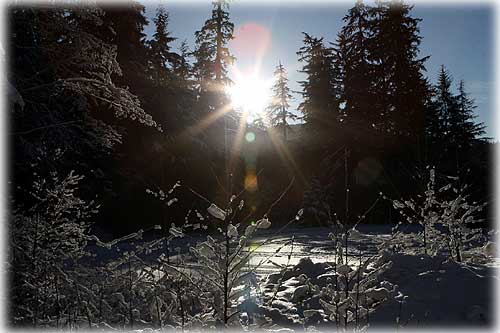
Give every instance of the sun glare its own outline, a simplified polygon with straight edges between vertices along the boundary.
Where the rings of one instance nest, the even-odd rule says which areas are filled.
[[[264,115],[265,109],[269,103],[270,97],[270,84],[265,80],[263,80],[255,76],[249,76],[245,77],[240,77],[235,80],[232,85],[228,87],[227,91],[231,99],[231,103],[233,107],[246,113],[248,117],[253,119]]]

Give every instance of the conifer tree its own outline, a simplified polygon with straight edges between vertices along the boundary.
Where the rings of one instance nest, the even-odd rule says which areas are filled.
[[[451,87],[453,80],[451,76],[444,66],[442,64],[438,77],[438,82],[436,86],[436,90],[435,105],[437,108],[437,113],[441,124],[439,130],[441,132],[440,134],[448,138],[452,137],[451,136],[451,118],[454,113],[456,113],[457,105],[457,100],[451,91]]]
[[[148,60],[148,49],[146,43],[144,27],[149,23],[145,16],[145,7],[141,4],[135,1],[128,1],[119,6],[106,5],[101,8],[104,10],[102,35],[104,40],[109,43],[117,46],[117,54],[116,58],[122,70],[122,75],[116,77],[116,81],[121,85],[130,87],[131,91],[139,96],[142,100],[143,91],[147,89],[146,78],[146,71]]]
[[[436,100],[436,98],[438,91],[435,87],[431,87],[430,95],[430,99],[426,109],[425,120],[425,127],[424,150],[424,159],[427,166],[430,162],[436,160],[441,150],[443,129],[440,114],[439,105]]]
[[[335,65],[339,74],[338,81],[338,85],[340,88],[340,100],[344,105],[342,112],[344,120],[356,124],[362,128],[373,128],[380,123],[380,107],[377,108],[376,101],[373,94],[373,82],[374,82],[372,66],[369,62],[368,55],[368,46],[370,37],[370,19],[368,7],[363,4],[362,0],[358,0],[343,19],[345,23],[337,38],[335,46]]]
[[[425,111],[429,93],[428,85],[422,73],[425,69],[424,64],[428,57],[418,58],[421,39],[418,24],[421,20],[411,17],[410,13],[412,6],[407,5],[400,1],[392,2],[379,2],[377,6],[370,9],[370,28],[372,36],[369,43],[369,59],[374,65],[374,77],[379,78],[373,85],[375,94],[379,99],[377,104],[383,106],[383,114],[385,121],[385,130],[398,136],[403,140],[419,148],[420,140],[424,130]]]
[[[124,137],[123,123],[133,128],[146,128],[154,132],[150,127],[159,127],[135,95],[118,83],[122,70],[117,61],[117,47],[105,41],[100,29],[107,30],[105,14],[101,9],[93,7],[64,7],[48,5],[43,7],[23,8],[14,6],[11,11],[13,25],[10,40],[12,48],[10,79],[24,103],[22,109],[12,110],[12,149],[14,157],[13,177],[18,187],[29,186],[33,176],[29,166],[36,161],[40,161],[36,172],[42,177],[55,170],[63,174],[73,170],[85,176],[87,180],[80,190],[82,197],[111,194],[110,180],[117,170],[111,162]],[[147,126],[138,126],[139,122]]]
[[[212,65],[211,52],[210,47],[208,43],[203,41],[198,41],[195,50],[192,55],[195,57],[195,61],[193,65],[193,72],[196,82],[196,88],[198,95],[199,102],[201,101],[209,94],[210,90],[210,86],[214,80],[213,73]]]
[[[337,122],[339,117],[337,94],[335,88],[335,78],[333,64],[332,50],[324,46],[323,38],[319,38],[313,37],[304,32],[304,44],[297,53],[299,57],[299,61],[305,63],[301,71],[306,75],[306,80],[298,82],[302,87],[302,92],[303,102],[299,105],[299,109],[303,114],[303,118],[307,124],[316,127],[322,127]]]
[[[193,71],[197,96],[195,107],[195,113],[205,118],[210,113],[217,112],[216,116],[211,118],[216,121],[210,122],[210,126],[202,135],[209,132],[204,141],[211,140],[215,156],[220,156],[219,152],[223,151],[226,194],[230,192],[231,184],[230,160],[229,155],[228,129],[232,129],[237,126],[238,121],[235,117],[235,112],[231,112],[225,91],[231,81],[228,76],[228,67],[234,62],[235,58],[229,51],[228,44],[233,37],[234,25],[230,20],[228,10],[229,6],[227,0],[217,0],[212,3],[211,17],[206,21],[201,29],[195,33],[195,43]]]
[[[225,0],[214,1],[211,16],[205,23],[201,29],[195,33],[196,43],[196,48],[193,54],[196,60],[193,66],[193,70],[198,82],[199,97],[204,103],[209,110],[214,110],[222,105],[224,89],[226,85],[230,84],[230,80],[227,75],[228,66],[232,64],[235,58],[230,53],[227,44],[233,37],[234,25],[229,19],[228,4]]]
[[[176,83],[177,81],[178,86],[183,87],[187,89],[191,88],[191,81],[192,67],[188,60],[190,56],[190,51],[186,40],[183,40],[179,48],[179,56],[173,63],[173,72],[176,78]]]
[[[470,99],[465,91],[464,82],[465,81],[461,80],[458,87],[458,95],[454,95],[454,108],[450,110],[448,120],[448,132],[449,134],[446,142],[449,146],[447,150],[450,152],[450,160],[455,160],[455,170],[459,175],[463,167],[467,164],[472,152],[471,149],[474,145],[474,141],[480,136],[484,134],[484,125],[480,123],[476,123],[474,120],[476,117],[474,113],[475,106],[474,104],[474,100]]]
[[[271,125],[274,126],[282,127],[284,141],[286,141],[287,126],[289,128],[288,119],[296,119],[296,115],[288,110],[290,106],[289,101],[292,97],[288,83],[287,73],[285,68],[280,62],[274,72],[274,76],[275,82],[272,88],[273,94],[270,104],[267,109],[268,119]]]
[[[485,134],[485,126],[481,123],[477,123],[473,120],[477,118],[474,112],[476,108],[475,101],[469,97],[468,93],[465,90],[465,84],[463,80],[460,80],[458,88],[457,103],[457,109],[454,115],[450,116],[450,130],[453,134],[455,138],[454,141],[459,148],[466,150],[471,147],[474,140],[479,138]]]
[[[154,20],[155,28],[155,32],[153,35],[153,39],[149,42],[150,46],[150,57],[152,61],[152,73],[157,85],[165,85],[169,75],[172,66],[179,56],[175,53],[171,52],[170,48],[170,44],[177,39],[171,36],[168,30],[169,15],[165,8],[162,5],[158,6]]]
[[[337,90],[338,95],[339,109],[339,121],[343,121],[347,119],[346,97],[344,83],[346,76],[346,70],[348,70],[348,66],[347,64],[349,56],[349,50],[347,46],[346,38],[347,38],[346,34],[341,31],[337,35],[335,42],[331,43],[332,45],[333,62],[332,63],[335,69],[334,84]]]
[[[438,81],[434,89],[435,91],[432,106],[428,111],[427,128],[428,141],[435,147],[435,158],[441,157],[440,159],[446,161],[455,161],[447,166],[452,170],[459,171],[464,162],[463,157],[470,153],[470,149],[473,145],[475,140],[484,134],[484,125],[473,121],[476,117],[474,113],[475,107],[474,100],[469,97],[465,90],[465,86],[464,81],[460,81],[458,88],[458,93],[456,96],[452,90],[453,78],[442,64],[438,77]]]

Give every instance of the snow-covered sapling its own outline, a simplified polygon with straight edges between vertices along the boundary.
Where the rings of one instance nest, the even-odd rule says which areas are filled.
[[[462,261],[463,250],[475,243],[485,242],[485,238],[481,229],[474,227],[483,220],[477,218],[477,213],[484,209],[486,203],[470,203],[466,193],[468,186],[460,185],[458,177],[450,177],[454,181],[438,188],[436,182],[436,172],[433,167],[430,171],[426,189],[423,193],[407,200],[391,200],[394,207],[403,218],[394,228],[395,232],[405,223],[421,225],[422,233],[411,233],[410,237],[400,234],[400,238],[404,238],[403,247],[411,242],[420,243],[425,254],[434,255],[441,253],[446,253],[458,261]]]

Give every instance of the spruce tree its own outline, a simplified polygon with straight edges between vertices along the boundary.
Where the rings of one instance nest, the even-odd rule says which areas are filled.
[[[234,25],[230,20],[228,10],[229,6],[226,0],[213,1],[211,17],[206,21],[201,29],[195,33],[195,49],[193,53],[195,60],[193,67],[193,72],[195,79],[195,87],[197,94],[197,99],[195,107],[195,112],[208,120],[204,122],[206,130],[201,135],[207,134],[203,141],[213,143],[209,146],[214,148],[214,158],[222,153],[224,160],[224,167],[223,172],[225,180],[226,195],[230,192],[231,184],[231,177],[229,151],[228,131],[238,126],[238,121],[235,117],[235,113],[231,112],[225,90],[231,82],[228,76],[228,67],[236,60],[229,51],[228,44],[233,37]]]
[[[454,141],[456,142],[457,146],[465,151],[473,145],[473,141],[481,137],[485,134],[485,126],[481,123],[477,123],[474,121],[477,117],[475,114],[476,105],[474,100],[470,98],[468,94],[465,90],[465,84],[463,80],[460,80],[458,88],[457,103],[457,107],[456,114],[450,117],[450,129],[455,137]]]
[[[116,82],[122,71],[117,61],[117,47],[103,40],[98,28],[105,29],[104,12],[98,8],[48,6],[44,8],[36,7],[30,8],[13,7],[10,12],[12,19],[10,40],[11,50],[11,68],[9,78],[23,102],[23,107],[14,109],[12,115],[11,143],[15,161],[14,176],[16,183],[22,187],[31,181],[30,164],[37,160],[44,161],[37,166],[39,176],[55,168],[63,173],[69,172],[68,168],[89,176],[89,188],[83,189],[84,193],[94,193],[101,191],[109,191],[109,174],[105,175],[103,171],[109,168],[108,162],[118,145],[123,141],[123,123],[138,127],[137,122],[150,126],[158,126],[150,114],[145,111],[138,98],[127,89]],[[56,151],[66,152],[61,157]]]
[[[475,153],[471,150],[475,146],[475,142],[480,136],[484,135],[484,125],[481,123],[477,123],[473,120],[476,118],[474,111],[476,107],[473,99],[469,98],[468,94],[466,93],[463,80],[460,80],[458,87],[458,95],[455,96],[455,107],[450,114],[449,119],[449,135],[450,153],[454,154],[455,166],[457,174],[461,174],[463,169],[468,165],[470,157]]]
[[[457,104],[457,100],[451,91],[451,87],[453,80],[450,74],[442,64],[438,77],[438,82],[436,86],[436,91],[435,104],[437,108],[437,112],[441,123],[440,130],[441,134],[449,140],[450,140],[451,136],[451,127],[452,115],[456,114]]]
[[[398,136],[402,141],[419,148],[421,138],[424,131],[424,124],[426,105],[429,94],[429,88],[423,74],[425,69],[424,64],[428,57],[419,58],[419,47],[421,40],[418,24],[421,20],[411,17],[410,12],[412,8],[401,1],[379,2],[377,6],[370,9],[371,18],[370,23],[371,36],[369,44],[369,59],[374,65],[374,76],[378,80],[372,85],[375,89],[374,94],[379,99],[377,105],[381,105],[385,123],[385,130]]]
[[[187,89],[191,88],[191,81],[192,67],[188,60],[190,56],[190,51],[186,40],[183,40],[179,48],[179,57],[174,60],[173,65],[173,72],[176,78],[177,86],[183,87]]]
[[[130,87],[131,91],[136,94],[143,100],[144,91],[148,89],[146,81],[146,72],[148,61],[148,49],[146,43],[146,35],[143,28],[149,23],[145,16],[145,7],[136,1],[128,1],[119,6],[106,5],[101,8],[104,10],[102,34],[104,40],[109,43],[117,46],[117,54],[116,58],[122,70],[122,75],[115,78],[119,84]]]
[[[169,77],[170,72],[174,62],[176,61],[179,56],[171,51],[170,43],[171,43],[177,39],[171,36],[168,30],[169,15],[165,8],[162,5],[158,6],[154,20],[155,28],[155,32],[151,41],[149,41],[150,49],[150,58],[152,62],[152,66],[151,70],[157,85],[165,85]]]
[[[289,101],[292,97],[288,83],[287,73],[285,68],[280,61],[274,72],[274,76],[275,82],[272,88],[273,94],[270,104],[267,109],[268,120],[272,126],[282,127],[284,141],[286,141],[287,135],[288,119],[296,119],[296,115],[288,110],[290,106]]]
[[[302,87],[302,92],[303,102],[299,105],[299,109],[303,114],[303,118],[307,124],[313,127],[320,128],[336,123],[339,119],[337,93],[335,89],[335,79],[333,62],[332,49],[324,46],[323,38],[319,38],[313,37],[304,32],[304,44],[297,53],[299,57],[299,61],[305,63],[301,71],[306,75],[306,80],[298,82]]]
[[[443,132],[444,132],[441,119],[439,104],[436,97],[438,94],[436,87],[431,87],[430,92],[430,99],[426,109],[425,120],[424,156],[424,159],[427,166],[431,162],[433,164],[440,154],[443,143],[442,138]]]
[[[196,48],[193,54],[195,61],[193,68],[198,84],[199,97],[204,103],[208,110],[214,110],[222,106],[224,101],[223,97],[225,87],[231,82],[227,74],[228,68],[234,61],[235,58],[231,55],[227,46],[228,42],[233,38],[234,24],[229,20],[228,3],[224,0],[214,1],[211,16],[205,23],[201,29],[195,33],[196,43]]]
[[[442,64],[438,77],[438,81],[434,89],[435,91],[432,107],[428,112],[427,133],[429,137],[429,141],[432,142],[435,158],[445,162],[447,168],[451,171],[459,172],[465,161],[463,157],[468,155],[472,146],[474,145],[474,141],[484,134],[484,124],[474,122],[475,117],[474,111],[476,107],[472,98],[471,100],[465,90],[464,82],[460,81],[458,88],[458,93],[456,96],[452,90],[453,78]]]
[[[377,126],[381,121],[381,111],[377,109],[377,105],[373,93],[373,70],[368,58],[368,46],[370,37],[370,17],[368,7],[364,5],[362,1],[358,0],[343,19],[345,24],[338,35],[335,47],[335,64],[339,75],[338,80],[338,85],[340,88],[340,102],[344,105],[342,111],[344,120],[362,129],[373,128]]]

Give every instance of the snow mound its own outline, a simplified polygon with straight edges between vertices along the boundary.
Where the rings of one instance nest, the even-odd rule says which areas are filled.
[[[456,262],[443,256],[431,256],[408,254],[396,254],[385,251],[372,259],[365,269],[368,275],[381,269],[381,273],[372,275],[372,281],[366,285],[362,295],[369,300],[360,309],[360,325],[367,325],[373,328],[381,328],[385,327],[393,329],[397,327],[420,328],[445,327],[486,327],[493,322],[492,312],[494,296],[493,285],[496,279],[494,268],[482,265],[474,265]],[[331,284],[336,274],[332,269],[333,263],[314,263],[310,258],[303,258],[296,266],[286,269],[267,278],[262,300],[265,306],[260,305],[258,311],[274,324],[294,329],[301,325],[305,328],[332,328],[336,325],[331,319],[331,313],[321,296],[325,289],[325,285]],[[338,266],[337,274],[347,276],[354,282],[356,268]],[[349,313],[350,318],[355,314]]]
[[[381,275],[381,279],[387,280],[397,284],[401,293],[408,296],[403,303],[393,300],[381,304],[370,316],[370,326],[394,326],[398,316],[400,325],[412,327],[467,326],[482,326],[492,324],[493,319],[491,311],[494,299],[493,286],[496,279],[493,269],[483,266],[475,266],[459,263],[449,260],[445,257],[435,257],[399,254],[395,254],[390,257],[393,265]]]

